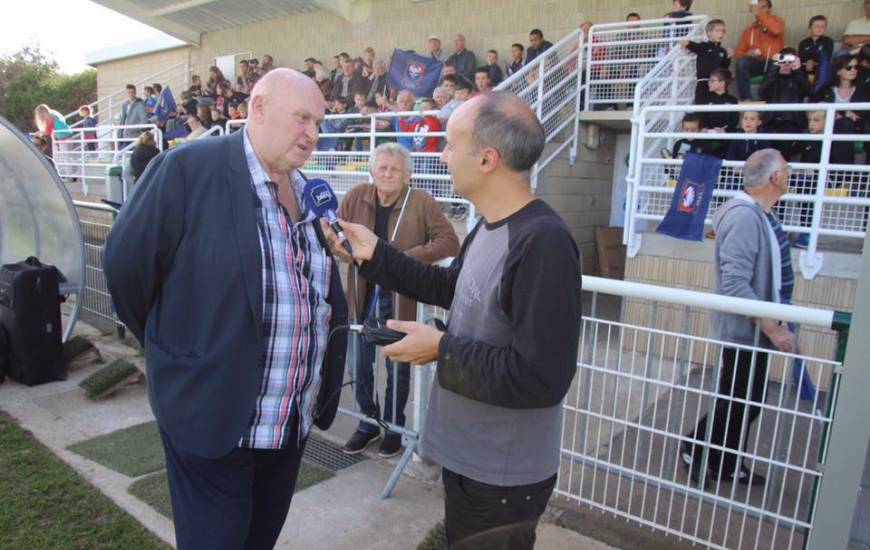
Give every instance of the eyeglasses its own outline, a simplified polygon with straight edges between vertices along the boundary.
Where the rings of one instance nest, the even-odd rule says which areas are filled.
[[[845,66],[845,70],[857,70],[858,66],[857,64],[852,65],[852,64]]]

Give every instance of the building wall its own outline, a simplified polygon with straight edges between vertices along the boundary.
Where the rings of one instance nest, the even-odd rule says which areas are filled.
[[[601,143],[597,149],[589,149],[584,144],[586,125],[580,125],[580,143],[577,149],[577,156],[573,166],[569,163],[567,151],[563,152],[547,166],[539,177],[536,195],[546,201],[562,216],[579,246],[583,257],[583,274],[598,274],[595,250],[594,227],[609,225],[612,181],[614,167],[613,158],[616,139],[615,131],[600,129]]]
[[[187,47],[181,47],[172,49],[99,64],[97,74],[98,98],[103,98],[121,90],[129,83],[138,84],[151,75],[163,73],[175,65],[188,62],[191,48]],[[166,73],[158,77],[152,80],[165,85],[170,73]]]
[[[548,39],[555,41],[580,25],[583,21],[604,22],[622,21],[628,12],[635,11],[645,18],[660,17],[670,6],[667,0],[645,0],[610,2],[591,0],[538,1],[532,0],[432,0],[415,4],[407,0],[376,0],[370,16],[364,22],[350,23],[335,13],[325,10],[264,21],[205,34],[200,48],[182,48],[100,64],[98,74],[99,92],[101,96],[186,58],[187,51],[195,71],[204,75],[216,56],[249,51],[258,57],[270,52],[280,66],[300,67],[305,57],[314,56],[329,64],[333,55],[343,50],[358,56],[366,46],[373,46],[379,56],[388,57],[393,48],[425,50],[429,34],[440,35],[446,51],[452,51],[452,36],[459,31],[466,35],[468,48],[476,52],[481,60],[487,48],[497,49],[504,61],[513,42],[527,44],[529,29],[540,27]],[[786,18],[787,42],[795,45],[805,35],[808,18],[818,13],[826,14],[831,21],[829,35],[838,40],[847,22],[861,15],[863,2],[856,0],[833,0],[829,2],[814,0],[774,0],[774,13]],[[753,20],[746,7],[749,3],[730,0],[699,0],[694,7],[695,12],[723,18],[728,26],[726,45],[735,46],[741,30]]]

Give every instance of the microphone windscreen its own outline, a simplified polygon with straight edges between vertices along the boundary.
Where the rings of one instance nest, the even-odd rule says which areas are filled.
[[[318,217],[323,217],[327,211],[335,212],[338,208],[338,201],[336,196],[328,183],[322,179],[310,179],[306,185],[303,194],[306,207]]]

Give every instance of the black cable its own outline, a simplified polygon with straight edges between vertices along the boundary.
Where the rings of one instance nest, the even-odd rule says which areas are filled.
[[[361,384],[358,380],[352,379],[347,382],[342,383],[337,389],[324,400],[320,409],[316,411],[315,418],[319,417],[324,411],[330,402],[338,396],[345,387]],[[366,418],[372,419],[375,423],[386,431],[389,430],[389,426],[380,417],[380,408],[377,391],[373,391],[374,397],[375,411],[374,415],[366,415]],[[328,335],[326,345],[328,347],[330,341],[336,332],[343,330],[350,331],[351,325],[340,325],[332,329]]]

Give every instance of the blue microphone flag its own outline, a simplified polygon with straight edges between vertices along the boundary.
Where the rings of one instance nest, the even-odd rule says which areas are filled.
[[[336,196],[328,183],[322,179],[316,178],[308,181],[303,192],[306,207],[314,213],[318,217],[331,217],[327,214],[331,212],[333,217],[338,207],[338,201]]]

